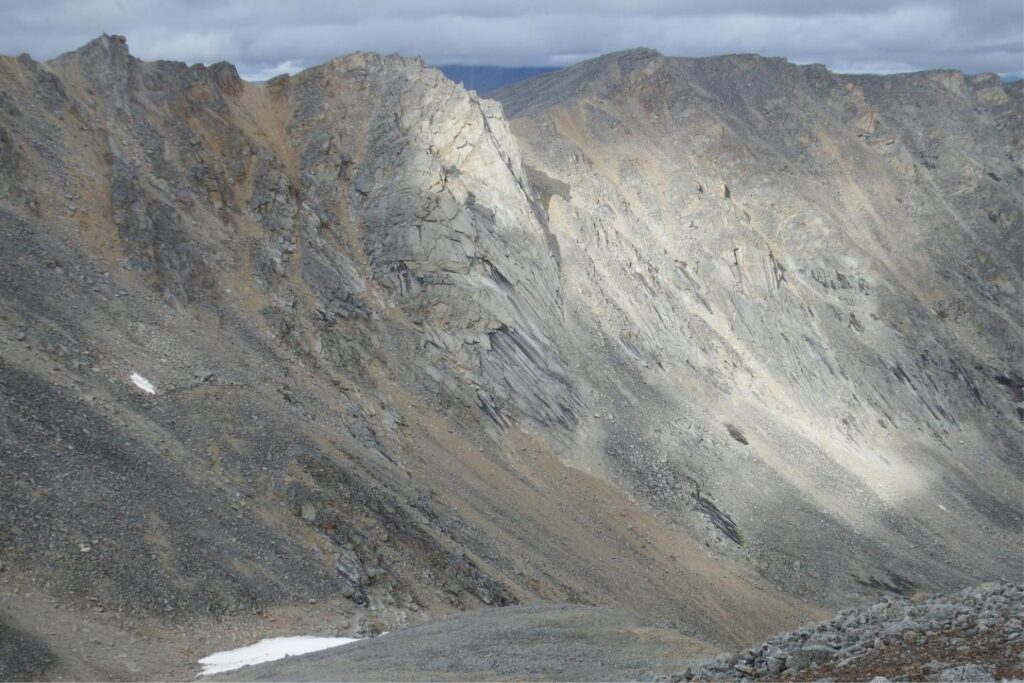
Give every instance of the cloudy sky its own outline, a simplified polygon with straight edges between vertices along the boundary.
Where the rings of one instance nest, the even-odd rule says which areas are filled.
[[[696,56],[743,52],[786,57],[797,63],[823,62],[836,71],[885,73],[934,68],[956,68],[971,73],[990,71],[1019,77],[1024,70],[1024,2],[1018,0],[671,0],[361,0],[0,0],[0,54],[28,53],[41,60],[75,48],[103,32],[127,35],[132,53],[146,59],[172,59],[190,62],[232,61],[246,78],[261,79],[321,62],[359,49],[419,56],[431,64],[565,65],[606,52],[641,46],[654,48],[667,55]]]

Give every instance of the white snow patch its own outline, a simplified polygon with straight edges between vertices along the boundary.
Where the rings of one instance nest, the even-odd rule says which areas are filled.
[[[141,390],[149,394],[155,394],[155,388],[150,381],[138,373],[136,372],[130,376],[131,381]]]
[[[358,638],[301,636],[264,639],[252,645],[236,649],[212,654],[199,660],[203,668],[200,676],[222,673],[251,665],[278,660],[286,657],[318,651],[347,644],[361,639]]]

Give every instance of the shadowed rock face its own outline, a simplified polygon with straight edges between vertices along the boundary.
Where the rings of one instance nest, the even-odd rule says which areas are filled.
[[[500,92],[511,127],[496,102],[480,99],[414,60],[358,53],[267,84],[244,83],[232,67],[136,61],[121,38],[106,36],[48,63],[0,57],[0,345],[0,474],[0,558],[9,590],[0,621],[39,640],[66,665],[67,631],[81,620],[203,648],[303,630],[370,633],[454,610],[541,600],[594,604],[654,616],[716,646],[746,643],[817,613],[813,604],[854,600],[876,591],[954,585],[1011,572],[1020,537],[1020,243],[1020,107],[995,80],[949,73],[857,79],[753,57],[669,61],[650,51],[612,55]],[[139,675],[116,662],[88,669],[89,676]],[[197,625],[226,622],[233,627],[215,642]],[[150,395],[131,382],[135,372],[154,385]]]

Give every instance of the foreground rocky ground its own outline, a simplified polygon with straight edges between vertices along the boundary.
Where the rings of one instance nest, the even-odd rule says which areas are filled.
[[[669,678],[681,680],[870,680],[879,676],[898,681],[937,680],[943,681],[1013,679],[1024,677],[1024,587],[1002,583],[990,583],[949,595],[918,595],[912,598],[889,597],[869,607],[846,609],[829,620],[770,638],[759,647],[725,655]]]

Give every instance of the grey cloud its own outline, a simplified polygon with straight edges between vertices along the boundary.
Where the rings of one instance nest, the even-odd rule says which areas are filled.
[[[378,0],[374,2],[251,0],[4,0],[0,10],[0,54],[28,52],[40,60],[73,49],[102,32],[126,34],[134,54],[147,59],[174,59],[190,62],[233,61],[246,77],[261,78],[307,66],[360,49],[420,56],[429,62],[518,65],[560,65],[605,52],[641,46],[652,47],[668,55],[697,56],[750,51],[800,62],[821,62],[838,71],[902,71],[944,67],[1018,75],[1024,70],[1024,5],[1018,0],[909,0],[905,1],[707,0],[573,0],[485,2],[480,0]]]

